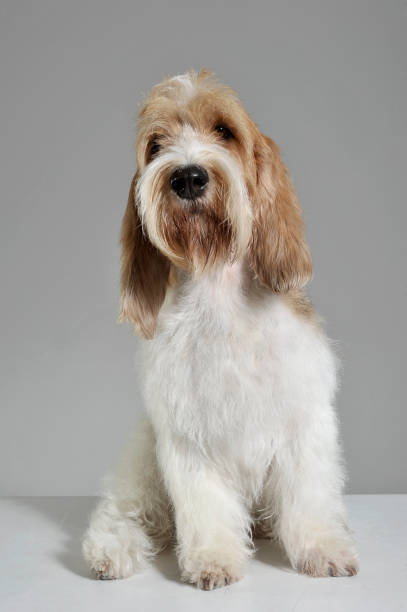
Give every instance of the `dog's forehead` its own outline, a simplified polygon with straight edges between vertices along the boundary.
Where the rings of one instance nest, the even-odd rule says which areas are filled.
[[[211,73],[204,71],[197,73],[193,70],[167,79],[155,86],[152,91],[153,95],[163,96],[180,104],[186,104],[190,101],[198,96],[204,98],[205,94],[211,96],[215,95],[237,99],[236,92],[231,88],[223,84]]]
[[[165,80],[154,87],[144,106],[141,111],[140,116],[141,121],[153,123],[172,123],[172,127],[186,123],[198,124],[209,122],[217,116],[221,118],[227,115],[233,116],[237,120],[240,115],[244,114],[244,110],[241,106],[236,94],[232,89],[223,85],[211,75],[206,73],[199,73],[189,72]]]
[[[186,104],[202,90],[202,82],[192,73],[185,73],[166,80],[163,83],[156,86],[157,91],[161,93],[161,95],[170,99],[180,104]]]

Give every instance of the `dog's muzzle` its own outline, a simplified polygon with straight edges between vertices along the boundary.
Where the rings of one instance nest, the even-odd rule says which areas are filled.
[[[170,178],[171,189],[182,199],[194,200],[202,196],[205,191],[209,181],[209,177],[207,172],[203,167],[196,165],[190,165],[177,168],[172,174]]]

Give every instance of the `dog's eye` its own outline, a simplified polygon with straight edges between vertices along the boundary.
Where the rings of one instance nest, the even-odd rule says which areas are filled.
[[[219,124],[215,126],[215,131],[225,140],[229,140],[233,138],[234,136],[230,129],[226,126],[223,124]]]
[[[150,146],[150,156],[153,157],[157,154],[160,150],[161,145],[156,141],[153,141]]]

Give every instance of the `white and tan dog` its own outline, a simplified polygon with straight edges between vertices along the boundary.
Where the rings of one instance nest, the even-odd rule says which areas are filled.
[[[136,147],[138,170],[132,182],[122,230],[121,319],[131,321],[146,339],[143,378],[148,417],[141,423],[93,516],[83,544],[84,556],[99,578],[124,578],[134,573],[175,537],[182,578],[207,590],[241,579],[247,561],[253,551],[252,534],[272,535],[280,541],[294,569],[314,576],[353,575],[357,570],[357,555],[347,524],[342,497],[343,471],[333,402],[336,384],[335,360],[315,313],[301,289],[311,277],[312,269],[297,197],[275,143],[261,133],[240,104],[235,93],[205,71],[170,78],[154,88],[140,113]]]

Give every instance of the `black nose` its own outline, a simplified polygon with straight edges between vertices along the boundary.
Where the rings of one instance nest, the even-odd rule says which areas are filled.
[[[180,198],[194,200],[203,194],[209,181],[208,172],[203,168],[196,165],[190,165],[177,168],[170,177],[171,188]]]

